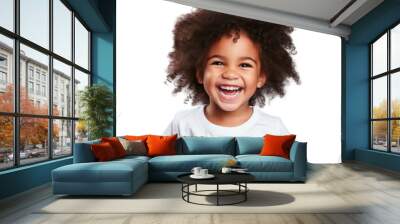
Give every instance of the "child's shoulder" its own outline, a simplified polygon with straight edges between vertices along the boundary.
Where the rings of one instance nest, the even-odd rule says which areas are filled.
[[[269,123],[278,123],[282,122],[280,117],[268,114],[269,113],[267,113],[260,109],[262,108],[254,107],[254,112],[258,114],[257,115],[260,121],[263,121]]]
[[[199,106],[196,106],[196,107],[184,110],[178,111],[175,115],[173,120],[175,121],[179,121],[188,120],[197,119],[201,114],[203,110],[203,105]]]

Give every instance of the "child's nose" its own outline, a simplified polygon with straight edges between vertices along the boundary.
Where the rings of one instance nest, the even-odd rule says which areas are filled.
[[[233,69],[230,69],[226,70],[226,71],[222,73],[222,77],[226,79],[237,79],[238,77],[238,73]]]

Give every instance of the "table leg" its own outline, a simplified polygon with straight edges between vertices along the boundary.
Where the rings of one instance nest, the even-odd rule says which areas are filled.
[[[195,184],[195,192],[197,192],[197,184]]]
[[[219,184],[217,184],[217,206],[219,206]]]
[[[245,201],[247,201],[247,191],[248,193],[247,185],[247,181],[245,184]]]

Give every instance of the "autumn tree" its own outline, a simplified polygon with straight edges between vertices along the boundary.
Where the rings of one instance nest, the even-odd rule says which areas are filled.
[[[20,142],[20,148],[24,149],[26,145],[33,145],[42,144],[43,146],[47,143],[48,135],[48,118],[43,118],[21,117],[20,120],[20,134],[19,138]],[[8,148],[12,151],[13,141],[13,121],[11,116],[0,116],[0,147],[4,148]],[[24,87],[20,87],[20,107],[21,113],[26,114],[37,114],[46,115],[48,112],[48,107],[46,106],[34,105],[33,101],[30,100],[27,92]],[[6,92],[0,94],[0,111],[7,112],[13,112],[14,103],[13,90],[13,85],[11,84],[6,87]],[[54,124],[53,131],[53,138],[59,137],[59,128]]]
[[[382,139],[382,138],[386,139],[387,133],[387,121],[375,121],[373,127],[373,129],[374,139],[378,138]],[[387,108],[387,100],[383,100],[375,107],[373,107],[373,118],[386,118],[388,117]],[[396,120],[392,120],[391,122],[392,134],[392,142],[396,142],[399,141],[400,135],[400,122]],[[394,118],[399,118],[400,116],[400,100],[398,99],[393,99],[391,102],[391,117]]]

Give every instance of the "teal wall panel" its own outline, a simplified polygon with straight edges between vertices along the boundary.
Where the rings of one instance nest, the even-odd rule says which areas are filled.
[[[344,67],[343,71],[344,83],[345,88],[341,90],[344,97],[342,117],[342,129],[343,135],[342,160],[356,160],[361,161],[385,168],[395,170],[399,170],[400,164],[394,165],[393,161],[398,161],[398,155],[388,154],[384,154],[370,150],[369,149],[370,136],[369,111],[370,104],[369,85],[369,44],[389,28],[400,21],[400,0],[386,0],[356,23],[351,27],[352,33],[347,41],[343,40],[342,43]]]
[[[49,161],[42,163],[30,165],[10,170],[0,172],[0,181],[1,185],[0,194],[0,199],[11,196],[13,195],[47,183],[51,180],[51,171],[56,168],[62,166],[67,165],[72,163],[72,157],[57,160]]]

